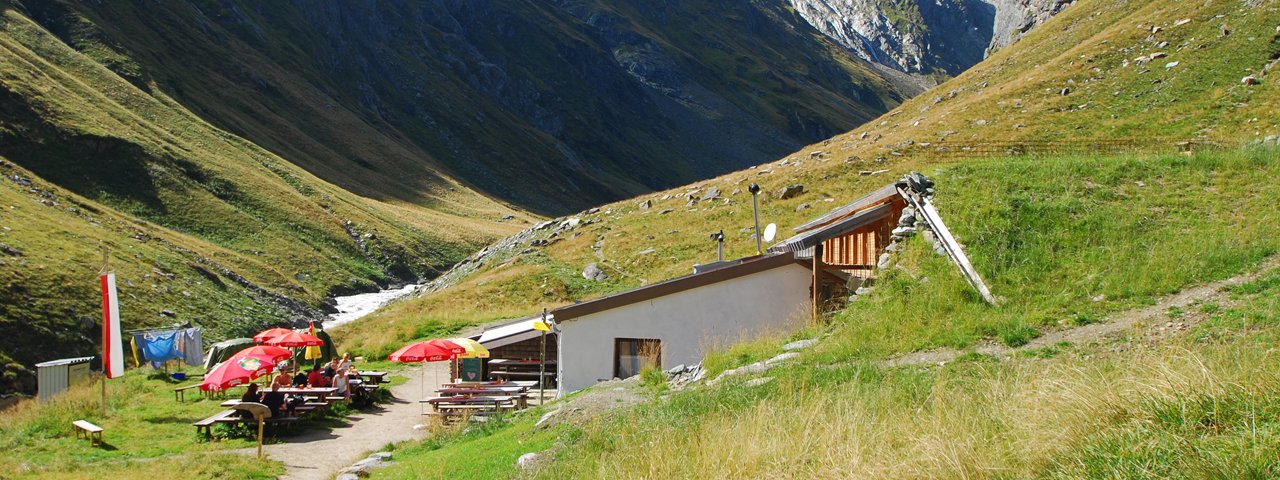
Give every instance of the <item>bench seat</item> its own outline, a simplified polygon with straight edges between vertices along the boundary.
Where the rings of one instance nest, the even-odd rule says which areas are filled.
[[[74,431],[78,439],[82,435],[89,439],[91,446],[102,446],[102,436],[104,429],[96,425],[84,420],[79,420],[72,422]]]

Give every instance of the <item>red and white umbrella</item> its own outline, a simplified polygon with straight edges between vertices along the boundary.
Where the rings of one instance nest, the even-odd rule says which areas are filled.
[[[462,354],[466,353],[466,348],[451,341],[440,339],[436,339],[428,341],[414,343],[405,346],[388,356],[389,361],[410,363],[423,362],[430,362],[451,360]]]
[[[445,361],[454,359],[466,352],[466,348],[451,341],[439,339],[435,339],[423,342],[416,342],[405,346],[388,356],[389,361],[411,363]],[[425,395],[425,381],[420,384],[420,395]]]
[[[251,382],[253,380],[269,374],[274,370],[275,364],[271,362],[266,362],[259,358],[251,356],[233,357],[216,366],[206,374],[200,386],[201,390],[214,392],[224,390]]]
[[[234,354],[231,358],[244,357],[252,357],[257,358],[266,363],[277,364],[292,357],[294,352],[284,348],[266,345],[259,345],[246,348]]]
[[[284,328],[271,328],[263,331],[253,337],[253,341],[256,343],[263,343],[276,337],[293,332],[293,330]]]
[[[302,332],[290,331],[291,332],[269,339],[263,343],[267,345],[282,347],[311,347],[324,345],[324,341],[317,337]]]
[[[292,351],[279,347],[259,345],[243,349],[212,369],[206,376],[200,387],[204,391],[219,391],[243,384],[271,373],[279,362],[292,357]]]

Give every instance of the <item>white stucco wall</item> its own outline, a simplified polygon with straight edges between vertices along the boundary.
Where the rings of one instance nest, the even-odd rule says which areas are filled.
[[[558,368],[559,393],[563,394],[584,388],[613,377],[615,338],[661,339],[663,368],[700,362],[707,350],[716,345],[723,346],[754,338],[765,331],[792,331],[807,317],[810,309],[809,287],[811,282],[811,270],[794,263],[776,268],[572,319],[560,324]]]

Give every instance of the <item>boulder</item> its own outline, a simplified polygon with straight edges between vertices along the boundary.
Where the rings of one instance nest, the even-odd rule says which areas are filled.
[[[805,339],[788,343],[783,346],[783,350],[786,351],[802,350],[813,346],[817,344],[818,340],[816,339]]]
[[[538,453],[532,452],[521,455],[516,462],[516,467],[522,470],[528,470],[534,467],[538,457]]]
[[[598,264],[593,262],[587,265],[583,270],[582,275],[585,279],[598,282],[603,281],[609,278],[605,272],[599,268]]]
[[[782,200],[792,198],[804,193],[804,186],[800,184],[785,186],[776,193],[776,198]]]
[[[799,353],[795,352],[784,352],[773,357],[769,359],[764,362],[765,366],[771,366],[775,364],[793,359],[799,356]]]
[[[1247,75],[1240,80],[1242,84],[1247,86],[1256,85],[1259,83],[1258,79],[1253,75]]]
[[[796,211],[801,211],[806,210],[810,208],[810,205],[807,203],[803,203],[799,205],[798,205],[796,209]]]
[[[877,267],[881,269],[885,269],[889,267],[892,263],[892,255],[888,253],[884,253],[880,255],[878,260]]]
[[[559,409],[545,413],[535,424],[535,428],[542,428],[548,424],[560,411]]]
[[[702,195],[701,200],[706,201],[713,200],[720,197],[721,191],[716,187],[711,187]]]

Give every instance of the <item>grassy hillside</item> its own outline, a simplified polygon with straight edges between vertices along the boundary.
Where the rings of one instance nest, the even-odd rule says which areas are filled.
[[[881,362],[904,353],[941,347],[969,347],[985,338],[1017,347],[1044,333],[1106,321],[1112,314],[1147,305],[1183,288],[1255,270],[1280,251],[1280,211],[1266,199],[1280,191],[1248,179],[1280,173],[1280,151],[1272,149],[1179,156],[1041,157],[976,161],[926,170],[939,181],[938,205],[997,294],[1007,298],[1000,307],[987,307],[944,258],[933,255],[923,240],[914,240],[873,291],[817,329],[825,339],[795,363],[763,375],[775,380],[754,388],[738,377],[718,386],[679,392],[654,391],[655,401],[564,432],[557,439],[563,446],[535,478],[809,478],[841,471],[840,477],[1039,478],[1236,476],[1266,479],[1280,471],[1276,455],[1278,377],[1272,348],[1280,327],[1275,311],[1280,270],[1274,269],[1212,301],[1172,309],[1113,338],[1049,346],[1000,358],[971,353],[944,365],[889,367]],[[450,452],[474,450],[490,437],[466,436],[443,448],[421,449],[400,459],[417,468],[387,471],[387,478],[407,478],[407,471],[428,471]],[[786,338],[768,337],[715,355],[706,362],[717,371],[777,354]],[[551,447],[531,425],[536,414],[489,433],[516,445],[514,455]],[[487,463],[489,478],[515,477],[514,465]]]
[[[139,83],[150,82],[211,122],[289,159],[322,179],[367,197],[429,204],[445,192],[444,178],[455,179],[490,195],[535,211],[558,213],[682,183],[765,161],[873,118],[900,102],[905,94],[858,59],[835,46],[775,2],[752,1],[727,4],[656,4],[640,1],[455,3],[432,1],[353,3],[340,1],[274,2],[187,0],[154,5],[134,2],[19,2],[56,35]]]
[[[433,201],[433,208],[374,200],[348,193],[243,139],[208,125],[153,85],[133,85],[91,57],[67,45],[16,10],[5,7],[0,22],[0,167],[5,177],[0,181],[0,234],[4,255],[0,268],[0,310],[0,352],[22,364],[97,351],[98,298],[94,287],[104,247],[110,250],[111,266],[118,274],[125,329],[186,320],[208,327],[211,339],[250,332],[264,325],[317,317],[327,296],[433,274],[477,246],[514,230],[528,215],[501,224],[497,219],[514,211],[457,184]],[[4,388],[18,381],[10,373],[6,374]]]
[[[527,312],[671,277],[715,255],[706,233],[725,228],[730,256],[751,254],[749,195],[734,192],[758,181],[768,193],[790,184],[805,184],[806,194],[786,201],[764,197],[762,218],[788,228],[915,169],[938,179],[938,208],[1002,303],[988,308],[944,260],[917,243],[898,256],[898,267],[882,273],[877,288],[817,328],[824,340],[793,364],[765,374],[774,381],[754,388],[739,380],[683,392],[655,391],[654,401],[557,434],[554,441],[533,427],[536,415],[453,439],[410,448],[384,478],[400,478],[448,464],[497,479],[520,476],[511,462],[470,461],[458,466],[457,452],[483,448],[509,458],[558,445],[549,462],[527,478],[792,478],[833,477],[915,478],[1269,478],[1280,474],[1274,349],[1277,273],[1274,269],[1202,302],[1174,308],[1109,337],[1015,352],[1006,358],[976,353],[977,348],[1021,346],[1042,336],[1108,321],[1190,287],[1274,265],[1280,212],[1269,199],[1280,192],[1266,180],[1280,172],[1277,145],[1244,147],[1280,133],[1280,88],[1269,69],[1280,52],[1277,2],[1187,2],[1084,0],[970,71],[853,132],[805,149],[775,163],[580,214],[594,222],[488,263],[450,289],[389,307],[369,322],[342,333],[368,350],[487,318],[486,312]],[[775,355],[787,338],[770,337],[714,354],[706,360],[716,371]],[[902,355],[941,348],[969,351],[954,361],[893,367],[886,362]],[[584,283],[577,273],[602,250],[608,282]],[[1179,139],[1224,146],[1189,155],[1175,153]],[[724,192],[721,200],[689,202],[713,186]],[[966,159],[980,151],[1008,152],[991,158]],[[1040,151],[1078,153],[1007,156]]]
[[[732,257],[754,254],[750,200],[745,187],[754,182],[763,186],[761,221],[777,223],[781,233],[908,172],[977,155],[974,150],[1007,153],[1115,151],[1173,152],[1181,139],[1234,147],[1280,133],[1280,84],[1268,70],[1280,53],[1279,15],[1275,1],[1249,7],[1237,2],[1167,4],[1147,1],[1092,0],[1077,3],[1018,42],[952,80],[909,101],[866,126],[806,148],[779,161],[675,189],[601,206],[599,213],[578,215],[594,222],[541,246],[520,246],[513,258],[489,262],[454,288],[390,307],[362,325],[355,325],[343,336],[369,352],[381,352],[421,334],[502,317],[521,315],[688,273],[692,264],[714,260],[715,248],[706,235],[723,228],[727,234],[726,255]],[[612,277],[604,283],[585,282],[578,273],[590,262],[597,262]],[[770,193],[792,184],[803,184],[807,193],[788,200],[776,200]],[[719,199],[689,204],[713,187],[722,192]],[[1160,51],[1167,56],[1140,66],[1133,60]],[[1260,81],[1258,85],[1242,85],[1241,78],[1250,73]],[[997,265],[977,265],[984,275]],[[645,210],[638,205],[648,199],[653,206]],[[530,238],[546,240],[549,230]],[[881,175],[860,174],[888,169]]]

